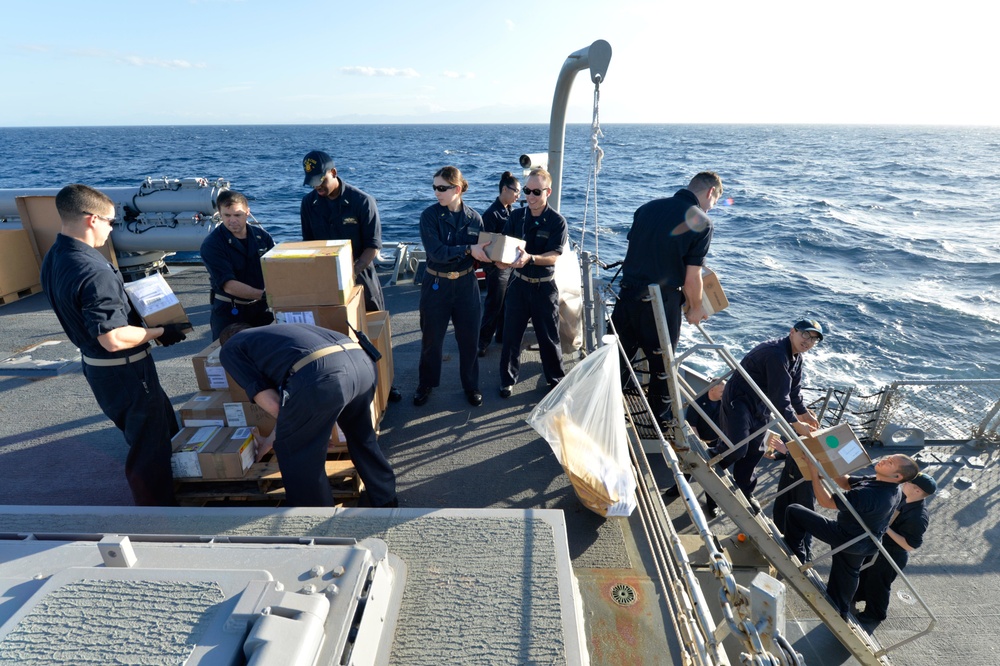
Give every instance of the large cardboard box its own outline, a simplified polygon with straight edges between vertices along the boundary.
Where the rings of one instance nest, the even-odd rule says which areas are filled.
[[[30,288],[40,283],[40,267],[33,250],[28,231],[22,228],[0,228],[0,296],[11,294]]]
[[[198,388],[202,391],[228,391],[234,402],[253,402],[246,392],[223,368],[219,359],[220,349],[220,344],[217,339],[200,352],[192,357],[192,362],[194,369]]]
[[[388,395],[394,380],[394,371],[391,342],[391,329],[389,313],[385,311],[366,312],[366,317],[368,324],[368,335],[382,356],[377,364],[378,372],[378,383],[376,397],[380,410],[385,411],[388,401]]]
[[[56,208],[54,195],[26,196],[14,197],[23,228],[28,232],[31,245],[37,262],[40,267],[45,255],[54,242],[62,227],[61,219]],[[116,255],[110,235],[106,243],[97,249],[114,267],[118,268]]]
[[[354,283],[353,258],[351,242],[347,240],[282,242],[263,255],[261,260],[268,303],[273,309],[286,309],[291,306],[342,305],[348,303]]]
[[[822,430],[815,431],[811,436],[802,438],[806,447],[831,478],[844,475],[871,465],[871,459],[848,424],[844,423]],[[786,443],[788,449],[803,475],[808,478],[808,461],[796,441],[792,440]]]
[[[290,323],[309,324],[337,331],[348,335],[357,341],[357,336],[351,331],[348,325],[368,335],[368,328],[365,313],[364,291],[362,285],[355,285],[344,305],[314,305],[282,306],[274,308],[275,320],[279,323]]]
[[[147,277],[125,284],[125,290],[131,303],[147,327],[151,328],[168,324],[180,324],[182,329],[189,331],[194,329],[179,300],[160,273],[155,273]]]
[[[723,290],[717,274],[708,267],[702,267],[703,293],[702,304],[706,314],[710,316],[715,314],[723,310],[729,306],[729,302]],[[689,304],[685,303],[684,310],[687,311]]]
[[[221,428],[216,426],[183,428],[172,438],[172,447],[171,466],[173,478],[198,478],[202,476],[200,462],[198,456],[201,451],[206,448],[212,439]]]
[[[220,426],[237,427],[256,426],[262,436],[269,436],[275,427],[275,419],[256,403],[233,400],[230,391],[202,391],[183,404],[179,411],[182,426],[187,427]]]
[[[482,245],[486,243],[491,243],[485,250],[490,259],[495,262],[512,263],[516,260],[520,251],[523,251],[525,244],[524,240],[506,236],[498,233],[484,232],[480,232],[477,244]]]
[[[256,460],[256,446],[255,429],[250,427],[227,428],[220,429],[208,444],[198,454],[202,478],[207,479],[242,479]]]

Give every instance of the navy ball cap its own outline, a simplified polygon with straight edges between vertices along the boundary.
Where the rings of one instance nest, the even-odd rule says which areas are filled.
[[[333,160],[330,155],[322,151],[310,151],[303,159],[303,166],[305,174],[303,185],[305,186],[314,187],[319,184],[326,172],[335,166]]]

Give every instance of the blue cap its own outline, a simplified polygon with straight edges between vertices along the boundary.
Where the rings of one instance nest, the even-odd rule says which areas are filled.
[[[303,166],[305,174],[303,185],[305,186],[314,187],[319,184],[325,174],[335,166],[332,157],[327,153],[320,151],[310,151],[303,159]]]
[[[912,479],[911,483],[912,483],[929,495],[933,494],[937,488],[937,484],[934,478],[925,473],[922,472]]]
[[[824,334],[822,326],[817,320],[801,320],[792,327],[800,332],[812,331],[819,334],[819,340],[823,339]]]

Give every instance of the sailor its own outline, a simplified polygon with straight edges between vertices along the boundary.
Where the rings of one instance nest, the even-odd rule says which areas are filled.
[[[69,340],[80,349],[83,373],[101,409],[123,433],[129,449],[125,464],[125,474],[136,505],[176,505],[171,468],[171,439],[178,431],[177,420],[169,399],[160,385],[149,342],[156,339],[165,347],[184,340],[185,336],[177,324],[145,328],[127,300],[121,275],[96,248],[103,246],[110,235],[115,218],[115,205],[107,195],[86,185],[74,184],[63,188],[56,196],[56,205],[62,224],[61,231],[46,254],[41,267],[41,285]]]
[[[654,283],[660,285],[671,346],[676,351],[680,331],[682,304],[690,303],[686,318],[693,325],[708,318],[702,305],[702,268],[713,236],[713,225],[706,213],[714,207],[723,192],[722,180],[716,173],[707,171],[696,174],[686,187],[679,190],[671,197],[652,200],[635,211],[622,270],[622,282],[611,320],[627,357],[631,359],[638,349],[642,349],[649,366],[650,379],[647,395],[650,405],[661,422],[670,421],[670,402],[663,357],[658,351],[661,347],[647,286]]]
[[[523,189],[528,205],[512,212],[504,229],[504,235],[525,240],[525,249],[511,265],[513,272],[505,301],[504,332],[500,363],[500,397],[509,399],[519,374],[521,345],[529,319],[537,337],[544,376],[550,388],[558,384],[565,375],[559,337],[559,294],[555,279],[555,264],[567,242],[567,223],[565,218],[546,204],[551,191],[551,175],[544,169],[539,167],[531,170]],[[497,263],[502,269],[508,265]]]
[[[936,492],[937,484],[933,477],[921,472],[911,481],[904,483],[902,487],[903,499],[882,539],[882,545],[900,570],[904,569],[908,562],[909,553],[920,547],[929,524],[929,515],[924,500]],[[854,603],[865,602],[865,610],[856,616],[860,622],[867,624],[878,624],[886,619],[890,598],[891,586],[898,574],[882,554],[876,554],[872,563],[861,570],[858,588],[853,598]]]
[[[209,273],[211,284],[211,327],[213,340],[217,339],[224,328],[233,323],[244,322],[252,326],[268,325],[274,320],[267,307],[260,257],[275,245],[269,233],[259,226],[248,226],[247,221],[250,211],[247,199],[243,194],[232,190],[225,190],[218,195],[217,205],[222,222],[206,238],[201,246],[200,255]]]
[[[321,151],[311,151],[303,159],[304,178],[303,185],[314,189],[302,198],[300,210],[302,240],[351,240],[354,260],[353,270],[356,282],[363,285],[366,311],[385,311],[385,302],[374,261],[382,244],[380,219],[375,198],[340,179],[331,155]],[[403,397],[394,385],[390,390],[389,400],[396,403]]]
[[[276,419],[274,448],[285,487],[287,504],[291,506],[332,506],[334,501],[325,469],[326,455],[335,423],[343,432],[351,459],[364,485],[371,505],[375,507],[398,507],[394,472],[379,448],[370,410],[376,387],[377,366],[359,344],[340,332],[305,324],[282,324],[253,328],[243,324],[235,324],[222,331],[220,360],[224,368],[258,405]]]
[[[412,402],[419,407],[427,402],[432,389],[440,384],[443,345],[449,322],[453,322],[455,338],[459,349],[459,370],[462,387],[470,405],[481,406],[483,399],[479,386],[479,369],[477,353],[477,342],[481,319],[481,297],[473,260],[485,262],[489,259],[478,242],[483,223],[480,214],[463,203],[462,194],[468,190],[468,184],[458,167],[447,166],[438,170],[433,177],[433,187],[438,202],[423,211],[420,220],[420,235],[427,257],[426,274],[422,281],[420,301],[421,353],[418,371],[418,386]]]
[[[801,320],[793,326],[786,337],[763,342],[752,349],[741,361],[740,365],[778,411],[800,435],[808,435],[820,425],[812,413],[804,404],[801,393],[803,370],[803,355],[824,338],[821,324],[814,320]],[[720,413],[720,426],[730,443],[738,446],[719,461],[720,468],[733,467],[734,480],[748,501],[752,499],[757,480],[756,468],[764,452],[764,427],[770,419],[768,409],[741,373],[734,373],[724,391]],[[706,512],[712,516],[717,515],[717,506],[709,495],[706,499]],[[713,456],[726,451],[726,442],[722,441],[711,451]],[[758,433],[747,442],[739,445],[753,433]]]
[[[874,465],[875,474],[861,477],[838,476],[832,480],[846,492],[845,498],[877,540],[881,539],[900,500],[900,485],[915,478],[919,471],[917,464],[908,455],[896,454],[879,459]],[[789,505],[786,513],[784,538],[791,551],[805,564],[809,559],[803,548],[804,536],[810,534],[836,549],[863,534],[864,530],[840,498],[832,496],[823,484],[821,476],[812,460],[808,460],[813,491],[817,502],[821,507],[838,511],[836,519],[829,519],[814,511],[798,504]],[[865,537],[832,555],[831,569],[826,591],[834,607],[846,620],[857,588],[861,566],[865,558],[878,551],[874,542]]]
[[[719,417],[722,396],[725,388],[726,382],[720,378],[715,378],[711,382],[707,391],[696,400],[696,404],[702,409],[707,418],[704,417],[690,404],[685,411],[685,420],[703,442],[710,448],[716,445],[719,440],[719,436],[715,429],[719,427]],[[666,497],[674,497],[679,495],[679,487],[676,483],[661,493]],[[685,477],[689,482],[692,476],[685,473]]]
[[[501,268],[492,263],[484,263],[483,268],[485,274],[486,294],[483,309],[482,323],[479,335],[479,357],[485,357],[487,348],[495,334],[496,343],[502,343],[503,333],[504,301],[510,277],[510,268]],[[514,203],[520,198],[521,186],[519,181],[510,171],[505,171],[500,178],[499,187],[499,196],[482,215],[485,232],[502,234]]]

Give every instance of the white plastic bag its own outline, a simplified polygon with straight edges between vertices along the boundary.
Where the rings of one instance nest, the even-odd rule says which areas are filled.
[[[583,312],[582,280],[579,254],[567,244],[563,249],[563,253],[557,259],[554,269],[555,279],[559,293],[559,333],[561,350],[565,354],[574,353],[583,346],[582,322]]]
[[[580,501],[588,508],[604,516],[629,516],[636,506],[636,482],[630,463],[619,367],[619,349],[612,336],[612,342],[603,346],[575,366],[560,383],[539,403],[527,421],[549,444],[570,480]]]

